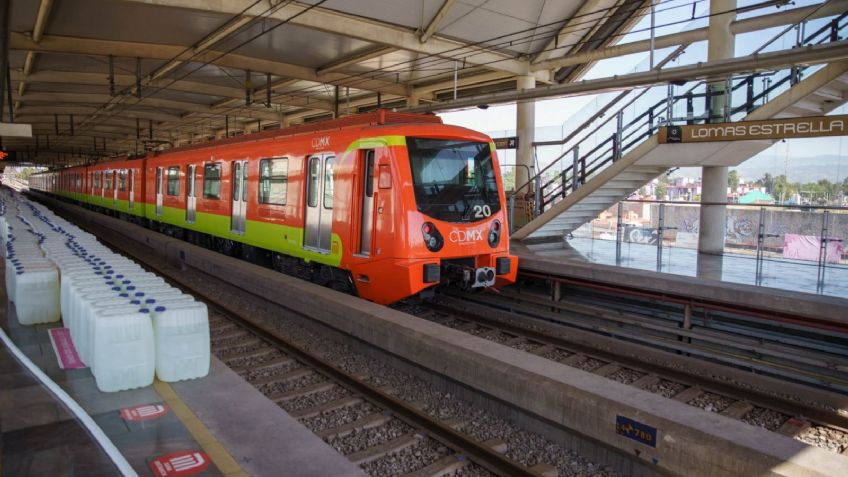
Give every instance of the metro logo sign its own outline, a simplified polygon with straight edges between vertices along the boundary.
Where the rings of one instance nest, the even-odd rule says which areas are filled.
[[[159,418],[167,414],[169,409],[166,404],[148,404],[121,409],[120,415],[123,420],[133,422],[147,421]]]
[[[157,457],[150,463],[150,467],[156,477],[180,477],[192,475],[203,471],[210,465],[210,458],[205,453],[198,451],[180,451]]]

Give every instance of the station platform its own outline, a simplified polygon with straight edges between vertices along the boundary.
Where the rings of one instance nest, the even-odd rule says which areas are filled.
[[[848,326],[848,318],[843,311],[848,308],[848,298],[811,292],[800,279],[787,279],[781,288],[756,285],[745,279],[744,267],[754,267],[753,259],[729,257],[701,256],[691,250],[674,249],[676,263],[672,266],[661,267],[661,271],[651,270],[649,264],[651,259],[656,267],[656,246],[629,244],[629,260],[616,264],[615,241],[584,239],[591,242],[576,247],[566,243],[553,243],[530,245],[512,242],[510,251],[519,257],[519,271],[528,274],[548,275],[578,282],[592,282],[621,289],[629,289],[712,303],[718,306],[729,306],[814,320],[844,329]],[[840,286],[844,287],[848,280],[841,280]],[[833,277],[832,282],[837,283],[840,279]],[[633,247],[644,247],[634,252]]]
[[[170,384],[158,381],[149,387],[112,393],[99,392],[89,368],[61,369],[48,330],[62,327],[62,322],[31,326],[21,326],[16,318],[14,305],[8,302],[4,284],[0,283],[0,302],[9,305],[0,307],[0,325],[21,352],[75,401],[95,422],[136,474],[142,476],[217,476],[280,475],[281,469],[298,469],[297,476],[362,476],[361,470],[351,463],[220,362],[213,357],[210,373],[204,378]],[[0,344],[0,475],[19,476],[108,476],[124,474],[77,416],[15,357],[8,347]],[[0,274],[5,271],[0,259]]]

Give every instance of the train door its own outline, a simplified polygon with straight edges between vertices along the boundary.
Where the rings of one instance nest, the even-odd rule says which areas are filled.
[[[134,205],[134,193],[135,173],[135,169],[129,169],[128,174],[129,185],[128,200],[128,209],[133,211]]]
[[[156,171],[155,182],[155,216],[161,216],[163,212],[163,179],[164,181],[163,167],[157,167]]]
[[[333,176],[334,156],[311,156],[308,161],[307,174],[308,174],[306,191],[307,197],[306,204],[304,240],[303,247],[321,252],[329,252],[330,248],[332,225],[333,189],[334,174]]]
[[[118,197],[119,183],[118,170],[114,170],[112,173],[112,190],[113,206],[116,207],[118,206]]]
[[[108,188],[107,184],[110,171],[104,170],[102,173],[102,178],[100,192],[100,202],[102,205],[105,200],[105,195]]]
[[[369,256],[371,251],[371,243],[373,232],[374,183],[374,167],[375,151],[373,150],[365,150],[361,161],[360,172],[359,176],[362,181],[360,189],[360,229],[359,248],[358,253],[365,256]]]
[[[194,223],[196,218],[196,193],[195,189],[196,185],[196,165],[189,165],[188,169],[186,191],[186,212],[185,221],[189,223]]]
[[[244,160],[239,161],[233,161],[231,164],[231,170],[232,194],[231,199],[232,203],[231,214],[231,231],[237,233],[244,233],[245,229],[247,201],[247,186],[248,172],[247,168],[248,162]]]

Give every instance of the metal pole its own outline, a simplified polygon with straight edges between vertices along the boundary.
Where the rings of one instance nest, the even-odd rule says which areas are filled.
[[[250,68],[245,71],[245,105],[250,106],[252,102],[252,90],[253,88],[251,78],[252,74]]]
[[[266,73],[266,102],[265,104],[266,108],[271,108],[272,105],[271,100],[272,93],[271,80],[271,73]]]
[[[136,90],[135,94],[136,98],[141,98],[141,58],[137,56],[136,61]]]
[[[513,232],[514,217],[515,203],[515,194],[511,194],[509,198],[509,209],[508,213],[509,229],[510,233]]]
[[[536,176],[534,180],[534,203],[535,213],[534,217],[536,217],[542,213],[541,194],[541,176]]]
[[[154,135],[153,128],[153,120],[151,119],[149,119],[149,139],[152,140]]]
[[[654,0],[651,0],[650,9],[650,69],[653,70],[655,65],[655,58],[654,60],[655,52],[655,9]]]
[[[659,207],[658,221],[657,236],[657,271],[660,272],[662,268],[663,235],[664,227],[664,220],[665,204],[660,202]]]
[[[225,137],[229,137],[229,116],[227,115],[225,115]]]
[[[666,124],[671,126],[674,112],[674,85],[671,83],[669,83],[667,89],[666,115]]]
[[[110,96],[114,97],[116,94],[115,84],[114,65],[114,57],[110,54],[108,58],[109,62],[109,74],[108,79]]]
[[[623,238],[623,224],[622,220],[623,216],[623,202],[619,201],[617,208],[616,238],[616,265],[620,267],[621,261],[621,246]]]
[[[579,157],[579,146],[575,145],[573,149],[573,154],[572,175],[571,179],[572,191],[576,191],[579,185],[578,179]]]
[[[70,116],[69,114],[70,131],[70,135],[73,136],[74,136],[74,116],[72,113]]]
[[[724,122],[729,122],[731,114],[732,106],[732,77],[726,78],[724,96],[725,94],[724,109],[723,113],[724,115]]]
[[[762,268],[763,252],[765,233],[765,208],[761,206],[759,214],[758,237],[756,255],[756,265],[755,282],[758,286],[762,284]]]
[[[11,0],[4,0],[0,6],[0,33],[0,72],[5,73],[9,66],[9,56],[10,33],[11,11]],[[0,116],[2,116],[2,111],[4,106],[3,91],[11,85],[3,83],[10,83],[4,73],[0,79]],[[13,107],[10,97],[8,106],[11,110]]]
[[[829,210],[825,210],[823,213],[823,217],[820,241],[820,252],[818,264],[818,269],[817,292],[822,293],[824,289],[824,285],[826,265],[827,255],[828,234]]]
[[[340,89],[339,85],[335,85],[334,90],[333,113],[333,117],[338,119],[339,115],[339,109]]]
[[[457,99],[458,77],[458,67],[459,63],[455,59],[454,64],[453,89],[453,99],[455,100]]]
[[[616,123],[615,149],[614,156],[614,160],[620,159],[622,155],[622,141],[623,133],[622,135],[623,123],[623,111],[619,111],[617,114]]]
[[[5,70],[6,76],[7,89],[8,101],[8,107],[9,107],[8,111],[9,121],[13,123],[14,121],[14,104],[12,100],[12,92],[11,81],[10,68],[7,63],[6,72]]]

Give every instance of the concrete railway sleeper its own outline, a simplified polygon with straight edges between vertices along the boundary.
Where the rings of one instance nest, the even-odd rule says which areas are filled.
[[[603,345],[593,347],[573,339],[568,328],[549,323],[542,324],[528,320],[524,316],[484,304],[491,295],[462,296],[462,299],[441,297],[434,301],[398,305],[399,309],[452,328],[515,348],[628,385],[753,425],[838,453],[848,454],[848,417],[836,410],[818,407],[778,395],[765,392],[727,380],[691,373],[684,368],[671,365],[664,366],[615,351],[615,340],[610,339]]]

